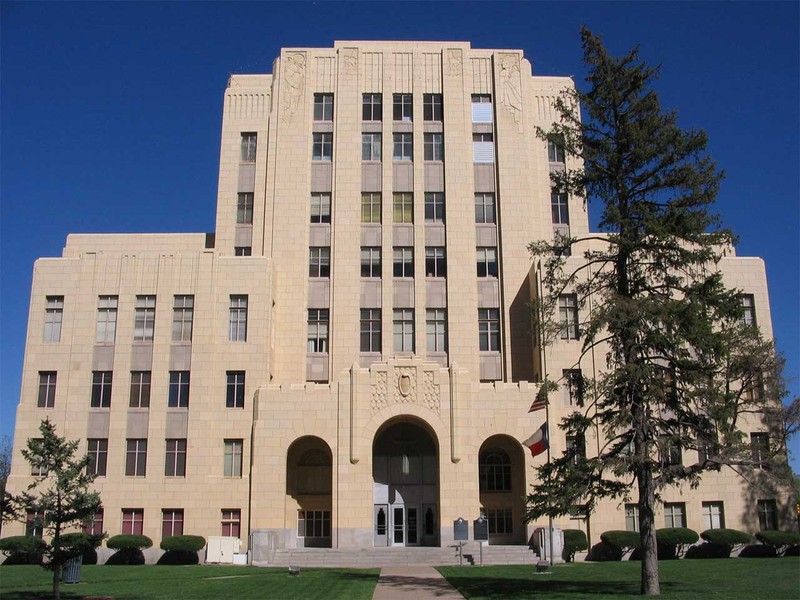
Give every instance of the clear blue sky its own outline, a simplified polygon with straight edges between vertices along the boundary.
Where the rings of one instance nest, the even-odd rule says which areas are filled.
[[[792,397],[800,394],[800,289],[798,107],[799,26],[797,2],[485,3],[394,2],[344,3],[181,3],[25,3],[3,2],[0,6],[0,227],[1,275],[0,337],[0,434],[11,434],[18,399],[33,261],[40,256],[59,256],[68,232],[206,232],[213,231],[222,100],[229,73],[268,73],[282,46],[330,46],[335,39],[465,40],[480,48],[522,48],[537,75],[572,75],[581,86],[583,73],[578,32],[581,23],[603,36],[611,52],[621,54],[638,43],[647,62],[664,65],[658,87],[664,106],[678,108],[682,125],[707,129],[711,153],[726,173],[717,205],[724,220],[740,237],[739,255],[758,255],[766,260],[777,345],[785,353]],[[800,439],[792,443],[794,469],[800,472]]]

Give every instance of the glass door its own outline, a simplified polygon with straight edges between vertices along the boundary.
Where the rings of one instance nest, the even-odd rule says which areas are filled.
[[[394,506],[392,511],[393,515],[393,532],[392,545],[396,545],[401,546],[405,545],[405,507],[401,505],[399,506]]]

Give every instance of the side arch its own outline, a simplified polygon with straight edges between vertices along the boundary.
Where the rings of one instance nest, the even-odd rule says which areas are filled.
[[[522,519],[525,509],[526,482],[525,477],[525,457],[520,443],[510,435],[498,434],[485,439],[478,452],[478,471],[480,506],[481,513],[489,520],[489,542],[496,545],[527,544],[526,526]]]
[[[333,458],[330,446],[321,438],[314,436],[303,436],[292,442],[287,451],[285,520],[287,529],[293,531],[294,547],[332,547],[331,521],[333,480],[332,476]]]

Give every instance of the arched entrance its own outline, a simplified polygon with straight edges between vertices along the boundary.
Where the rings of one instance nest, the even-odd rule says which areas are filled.
[[[296,522],[296,540],[295,547],[331,547],[332,467],[332,453],[327,443],[321,439],[313,436],[305,436],[294,441],[287,451],[287,506],[286,520],[288,529],[293,530]]]
[[[387,422],[376,434],[373,445],[373,498],[374,508],[373,531],[375,546],[438,546],[440,542],[439,529],[439,483],[438,444],[434,434],[418,419],[408,416],[402,416]]]
[[[494,435],[486,440],[482,445],[479,452],[479,482],[481,513],[488,521],[490,544],[526,544],[526,527],[522,520],[525,509],[525,499],[524,454],[518,441],[506,435]]]

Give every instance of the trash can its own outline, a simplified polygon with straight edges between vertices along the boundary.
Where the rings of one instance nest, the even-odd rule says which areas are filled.
[[[79,556],[70,559],[65,562],[62,572],[62,582],[66,584],[74,584],[79,583],[80,579],[82,561],[83,557]]]

